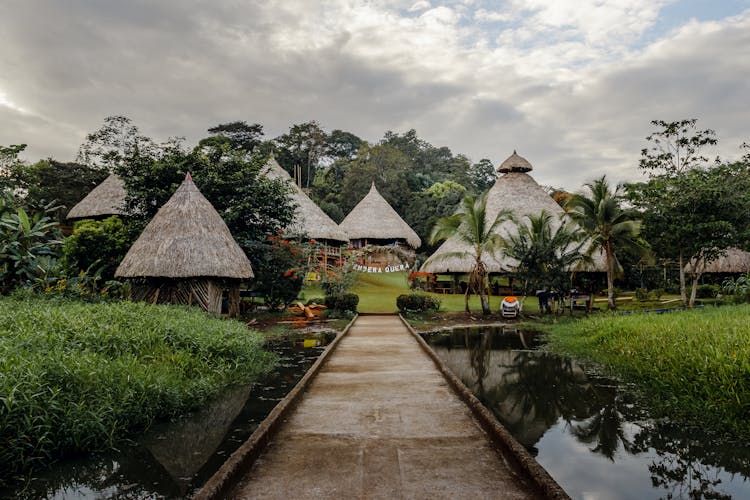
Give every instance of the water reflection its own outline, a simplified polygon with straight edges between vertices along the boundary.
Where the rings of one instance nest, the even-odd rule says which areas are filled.
[[[25,486],[12,491],[0,491],[0,498],[43,498],[58,499],[81,498],[136,498],[140,499],[183,498],[191,496],[252,433],[262,420],[299,380],[335,335],[322,335],[274,343],[268,347],[280,357],[277,369],[262,382],[253,387],[244,386],[232,388],[202,409],[182,418],[156,425],[134,442],[122,443],[119,451],[94,454],[80,457],[69,457],[52,468],[39,474]]]
[[[573,360],[532,349],[539,347],[540,339],[532,334],[491,328],[463,328],[445,334],[429,335],[427,339],[437,353],[498,419],[540,462],[574,498],[750,498],[750,448],[744,443],[733,443],[724,438],[710,437],[670,423],[649,418],[648,412],[633,396],[634,391],[612,380],[590,373]]]

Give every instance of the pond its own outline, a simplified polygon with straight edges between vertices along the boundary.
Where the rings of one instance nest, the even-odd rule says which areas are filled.
[[[98,499],[119,498],[157,499],[191,497],[251,434],[276,405],[297,383],[336,335],[330,333],[295,338],[271,343],[266,347],[280,356],[277,368],[256,385],[232,388],[200,410],[171,422],[157,424],[134,442],[123,444],[118,451],[99,453],[77,458],[68,458],[45,471],[37,472],[26,488],[13,491],[0,491],[0,498]]]
[[[709,498],[750,498],[750,445],[686,429],[677,423],[651,418],[647,404],[639,401],[633,388],[603,376],[569,358],[553,355],[540,349],[543,340],[541,336],[511,328],[485,328],[462,328],[443,333],[425,334],[425,339],[445,363],[573,498],[588,499]]]

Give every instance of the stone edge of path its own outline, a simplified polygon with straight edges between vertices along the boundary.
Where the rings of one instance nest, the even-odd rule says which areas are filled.
[[[311,367],[284,399],[280,401],[252,434],[227,460],[219,469],[202,487],[193,498],[197,500],[210,500],[223,498],[235,484],[236,480],[250,468],[280,428],[285,418],[296,406],[304,392],[340,342],[349,332],[358,315],[356,315],[328,346]]]
[[[430,347],[427,343],[414,329],[403,316],[399,314],[401,320],[421,347],[432,360],[443,375],[453,390],[470,409],[482,428],[496,444],[511,454],[515,462],[516,468],[530,477],[535,485],[546,498],[564,500],[570,500],[569,496],[562,488],[520,443],[499,423],[494,415],[488,410]]]

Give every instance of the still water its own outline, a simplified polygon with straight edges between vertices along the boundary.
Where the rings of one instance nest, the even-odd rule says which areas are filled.
[[[426,334],[425,338],[434,350],[463,382],[572,497],[579,499],[724,498],[750,499],[750,445],[683,428],[677,423],[650,418],[647,404],[635,398],[633,388],[602,376],[568,358],[553,355],[540,350],[542,337],[514,329],[482,328],[460,328],[446,333]]]
[[[252,433],[273,408],[294,386],[315,361],[336,334],[322,334],[272,343],[266,347],[279,356],[278,367],[257,385],[232,388],[199,411],[171,422],[157,424],[135,442],[123,444],[117,452],[100,453],[78,458],[68,458],[46,471],[38,472],[28,486],[12,491],[0,491],[0,498],[101,499],[153,499],[190,497]]]

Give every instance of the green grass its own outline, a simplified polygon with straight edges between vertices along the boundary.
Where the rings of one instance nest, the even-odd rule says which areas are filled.
[[[549,346],[551,350],[595,361],[637,385],[660,414],[720,431],[725,431],[750,438],[750,305],[740,305],[676,312],[662,315],[636,314],[626,316],[600,315],[565,324],[539,326],[550,333]]]
[[[46,464],[64,452],[89,450],[109,446],[130,430],[144,428],[156,419],[178,414],[197,407],[229,384],[250,382],[273,366],[276,358],[262,350],[262,337],[239,322],[209,317],[198,309],[130,303],[86,304],[62,299],[12,298],[0,298],[0,472],[0,484],[17,474],[24,474],[34,467]]]

